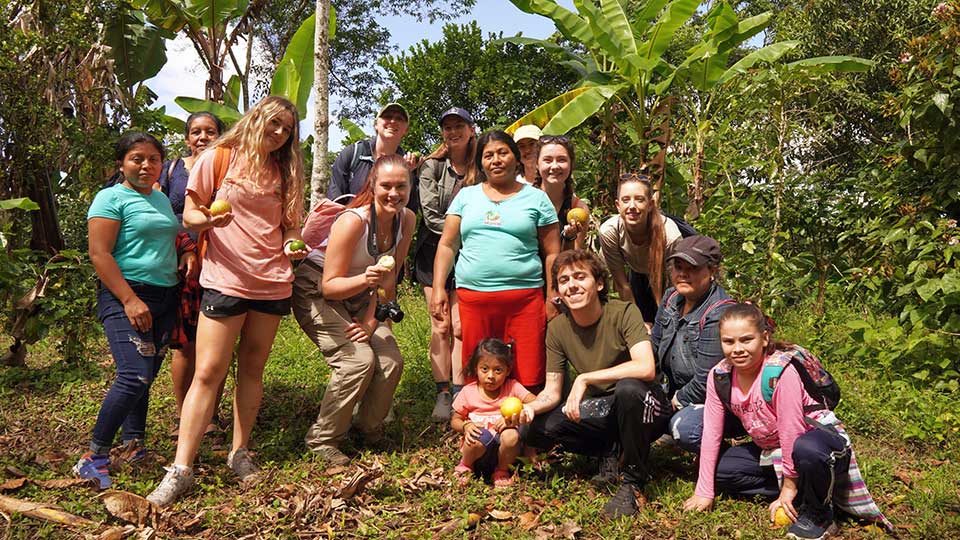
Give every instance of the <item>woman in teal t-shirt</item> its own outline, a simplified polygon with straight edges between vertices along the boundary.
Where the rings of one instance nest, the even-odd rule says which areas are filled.
[[[547,318],[556,315],[553,305],[544,303],[543,287],[546,282],[549,297],[553,296],[553,285],[538,256],[541,246],[546,257],[546,268],[550,268],[560,246],[560,236],[556,211],[544,192],[516,180],[517,174],[523,172],[519,149],[513,139],[503,131],[495,130],[483,134],[478,141],[476,156],[479,184],[463,188],[448,208],[434,266],[434,282],[431,313],[435,319],[447,324],[447,295],[444,286],[459,244],[459,257],[456,264],[457,290],[463,339],[463,363],[483,338],[499,338],[514,343],[515,368],[513,377],[528,388],[537,389],[544,383],[545,365],[544,338]]]
[[[107,489],[112,483],[108,470],[110,463],[110,449],[117,432],[122,428],[123,449],[119,455],[127,462],[138,460],[145,456],[144,441],[150,387],[162,363],[176,319],[178,264],[176,241],[179,226],[167,196],[153,187],[160,175],[164,151],[158,140],[146,133],[132,132],[123,136],[118,143],[115,154],[119,169],[117,182],[97,194],[88,212],[89,256],[99,279],[97,314],[103,325],[116,367],[116,378],[103,401],[94,428],[89,449],[72,469],[79,477],[96,479],[99,489]],[[196,256],[191,251],[184,254],[180,263],[192,267]]]

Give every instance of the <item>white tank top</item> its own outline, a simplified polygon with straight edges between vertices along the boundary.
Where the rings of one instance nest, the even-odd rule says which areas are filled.
[[[397,233],[393,243],[386,251],[380,252],[375,256],[370,255],[368,248],[369,236],[369,207],[362,208],[348,208],[336,218],[338,219],[349,211],[358,216],[363,221],[363,232],[356,245],[345,277],[350,277],[364,273],[367,267],[375,264],[379,258],[385,255],[395,256],[397,246],[404,237],[402,222],[402,217],[398,218],[400,224],[397,228]],[[307,258],[322,267],[325,260],[325,251],[313,250]]]

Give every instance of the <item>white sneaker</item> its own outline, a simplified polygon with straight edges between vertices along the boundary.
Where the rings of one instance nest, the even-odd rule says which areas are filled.
[[[192,468],[179,468],[175,466],[166,467],[167,473],[161,482],[150,495],[147,496],[147,500],[161,507],[165,507],[170,505],[195,486],[196,484]]]
[[[247,448],[240,447],[228,455],[227,464],[239,478],[240,482],[252,482],[258,477],[260,470],[253,460],[251,455]]]
[[[431,414],[431,420],[436,423],[447,423],[451,420],[452,412],[452,397],[450,392],[446,391],[442,391],[437,394],[435,405]]]

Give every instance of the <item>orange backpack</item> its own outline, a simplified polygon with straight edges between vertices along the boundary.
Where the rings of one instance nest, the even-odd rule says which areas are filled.
[[[215,147],[214,166],[215,175],[214,180],[214,186],[209,203],[204,206],[209,206],[216,198],[217,192],[221,186],[229,169],[231,153],[231,148],[222,146]],[[207,231],[203,231],[199,234],[197,243],[198,249],[198,259],[202,262],[207,246]]]

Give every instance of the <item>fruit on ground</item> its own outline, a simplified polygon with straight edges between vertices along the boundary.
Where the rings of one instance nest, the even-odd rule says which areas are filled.
[[[301,240],[294,240],[289,243],[289,247],[290,251],[298,251],[302,250],[306,248],[306,244]]]
[[[504,418],[508,418],[522,412],[522,401],[518,398],[512,396],[505,399],[504,400],[501,405],[500,410]]]
[[[378,265],[388,270],[392,270],[395,266],[395,258],[389,255],[383,255],[378,261]]]
[[[568,223],[573,224],[575,223],[584,224],[588,221],[589,217],[587,211],[582,208],[576,207],[568,211],[567,215],[567,219]]]
[[[779,527],[787,526],[793,523],[782,507],[778,507],[775,513],[774,524]]]
[[[209,208],[210,213],[214,216],[218,216],[233,211],[230,203],[225,200],[218,200],[213,202]]]

